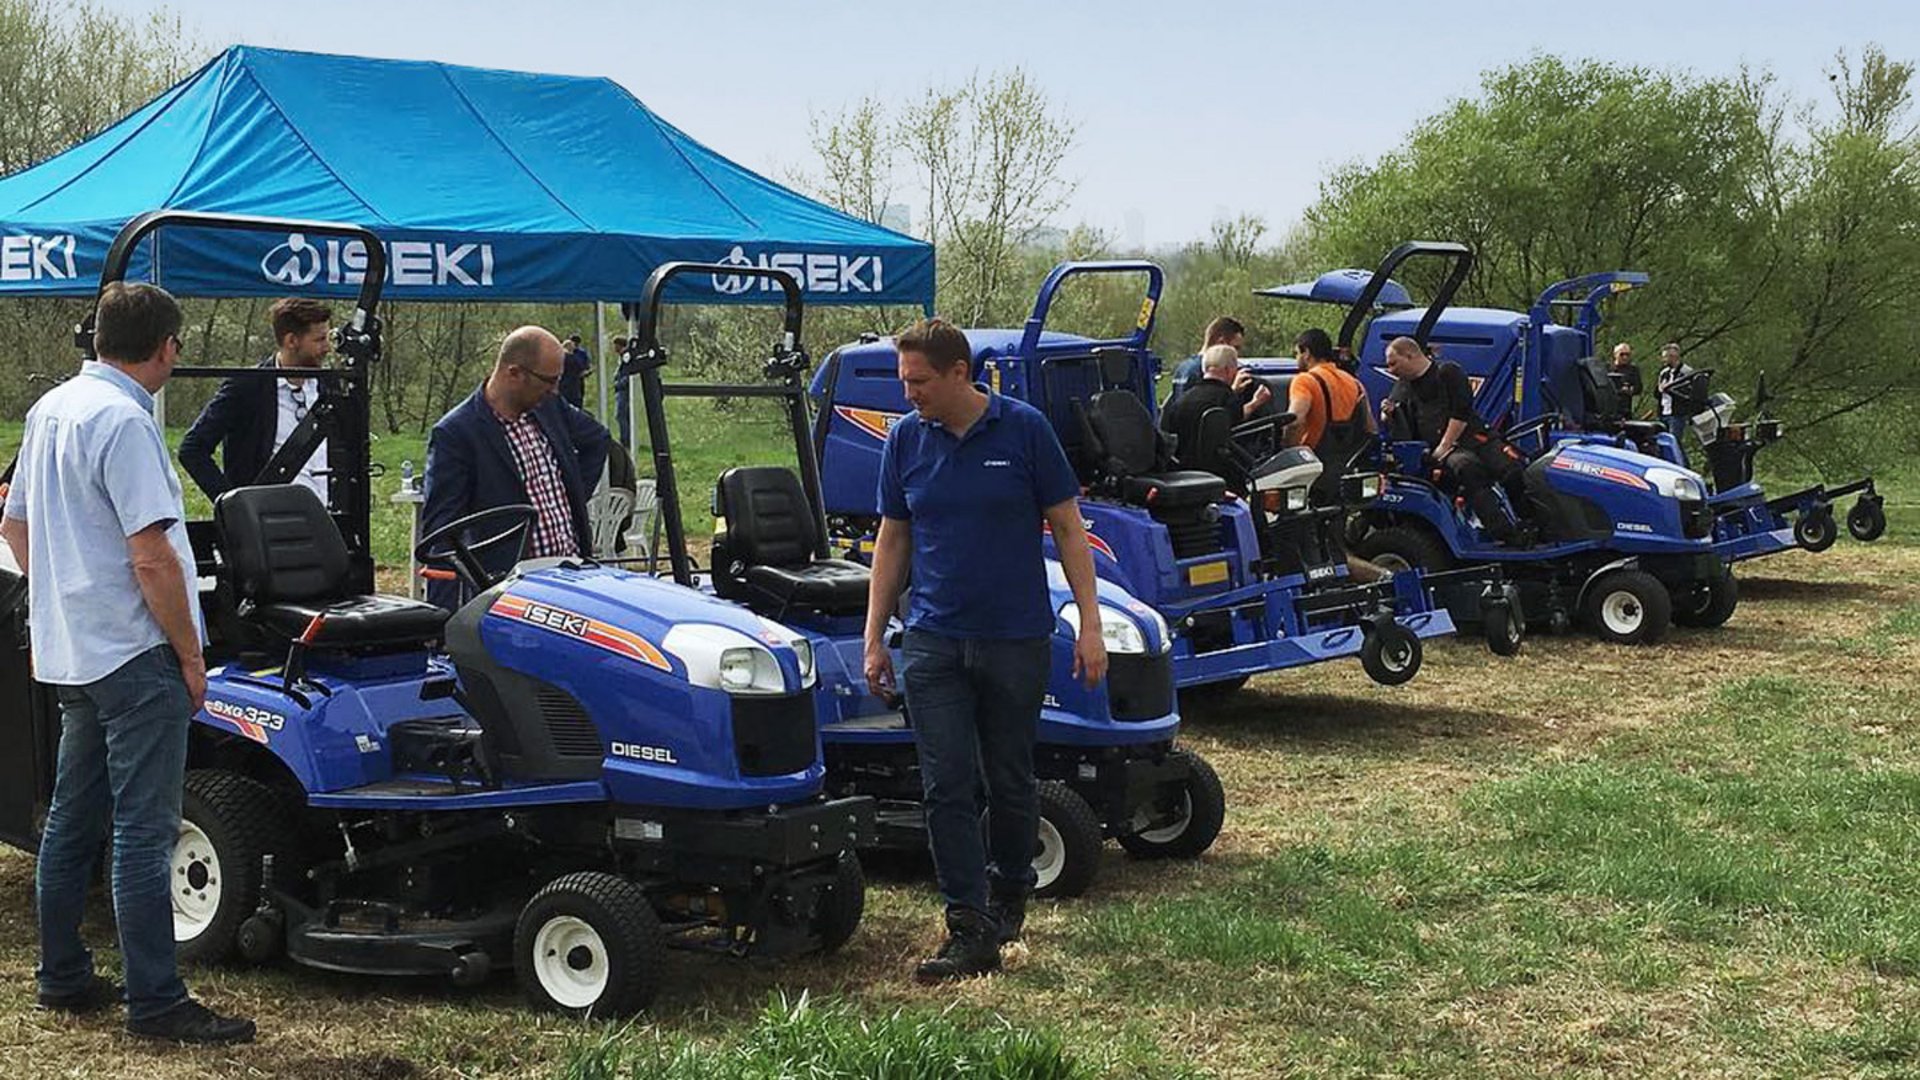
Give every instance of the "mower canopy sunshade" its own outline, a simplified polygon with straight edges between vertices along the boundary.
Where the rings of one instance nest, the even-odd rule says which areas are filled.
[[[1355,303],[1373,275],[1372,271],[1360,269],[1341,269],[1327,272],[1310,281],[1292,283],[1254,291],[1258,296],[1338,305],[1346,308]],[[1376,311],[1392,310],[1411,307],[1413,302],[1407,290],[1396,281],[1388,280],[1383,285],[1375,301]]]

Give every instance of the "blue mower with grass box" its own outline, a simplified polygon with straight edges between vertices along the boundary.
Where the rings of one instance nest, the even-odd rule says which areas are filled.
[[[1336,271],[1309,282],[1261,291],[1260,296],[1340,305],[1346,311],[1336,344],[1378,403],[1394,383],[1383,367],[1387,342],[1404,335],[1464,369],[1476,394],[1476,408],[1507,441],[1526,454],[1526,505],[1511,506],[1516,518],[1535,527],[1539,542],[1516,547],[1493,542],[1450,487],[1433,478],[1424,443],[1384,430],[1376,453],[1391,479],[1386,491],[1355,515],[1352,542],[1362,556],[1387,565],[1443,569],[1464,562],[1496,562],[1518,586],[1528,623],[1559,628],[1581,619],[1606,641],[1628,644],[1657,642],[1672,623],[1717,627],[1732,615],[1738,599],[1732,574],[1713,544],[1714,517],[1705,480],[1681,464],[1618,446],[1555,437],[1552,416],[1516,424],[1504,403],[1519,395],[1531,368],[1520,350],[1525,328],[1503,312],[1448,306],[1471,268],[1472,254],[1459,244],[1409,243],[1392,250],[1374,272]],[[1449,268],[1432,304],[1419,309],[1391,276],[1408,258],[1440,258]],[[1295,367],[1291,360],[1255,359],[1245,362],[1282,392]],[[1471,618],[1474,597],[1454,594],[1455,614]]]
[[[1358,584],[1347,575],[1342,508],[1315,505],[1311,494],[1325,467],[1304,448],[1274,449],[1270,437],[1284,417],[1217,426],[1221,446],[1238,448],[1250,491],[1234,493],[1219,475],[1173,467],[1170,442],[1155,426],[1154,382],[1161,362],[1148,346],[1163,282],[1161,267],[1149,262],[1062,263],[1046,277],[1024,330],[968,329],[976,379],[996,391],[1026,401],[1047,416],[1078,471],[1087,494],[1082,502],[1097,573],[1155,610],[1172,631],[1174,683],[1183,691],[1237,688],[1255,674],[1357,656],[1370,678],[1388,686],[1415,676],[1423,659],[1422,639],[1454,633],[1454,616],[1433,602],[1434,578],[1411,572],[1374,584]],[[857,549],[876,529],[878,463],[889,426],[908,411],[892,341],[874,338],[839,347],[822,366],[811,389],[820,409],[814,438],[822,463],[828,524],[837,539]],[[1077,275],[1140,274],[1147,282],[1136,323],[1124,337],[1098,340],[1046,329],[1048,315],[1063,284]],[[1507,619],[1505,593],[1486,571],[1456,572],[1451,582],[1488,607],[1489,643],[1508,653],[1519,646],[1517,620]],[[1378,475],[1352,476],[1356,497],[1378,493]]]
[[[816,721],[817,659],[806,635],[699,591],[585,560],[542,560],[496,574],[484,552],[522,550],[535,510],[515,505],[475,513],[420,540],[421,561],[454,570],[474,594],[456,611],[372,592],[366,459],[369,373],[380,357],[379,295],[385,260],[379,239],[360,227],[163,211],[134,220],[114,242],[101,283],[121,279],[138,244],[162,226],[322,235],[362,245],[369,261],[355,312],[336,335],[342,365],[322,372],[323,397],[256,483],[220,497],[212,521],[190,523],[212,634],[205,708],[193,717],[179,841],[172,861],[177,952],[188,962],[292,960],[333,971],[442,977],[470,986],[503,969],[515,971],[530,1004],[579,1016],[620,1016],[645,1007],[661,989],[669,944],[759,957],[838,949],[858,927],[865,896],[856,849],[873,838],[873,800],[825,797]],[[28,673],[23,578],[0,588],[0,691],[8,702],[5,840],[32,848],[45,812],[60,714]],[[310,489],[288,483],[321,438],[330,446],[332,515]],[[276,377],[270,368],[177,369],[191,375]]]
[[[659,267],[630,313],[630,347],[621,369],[639,381],[672,574],[680,584],[709,591],[806,634],[818,665],[817,706],[830,793],[878,799],[876,843],[894,848],[925,850],[923,792],[910,716],[903,703],[870,695],[862,672],[869,572],[857,561],[832,558],[805,380],[810,362],[801,344],[802,304],[798,283],[783,270],[677,263]],[[1048,561],[1048,588],[1056,619],[1048,690],[1040,716],[1035,760],[1040,812],[1036,895],[1079,896],[1094,881],[1106,837],[1142,858],[1194,858],[1211,846],[1225,819],[1224,792],[1211,766],[1200,755],[1176,745],[1179,725],[1170,654],[1172,638],[1158,613],[1109,580],[1098,582],[1101,623],[1096,631],[1078,626],[1078,611],[1058,562]],[[670,355],[660,339],[660,312],[675,279],[709,274],[763,276],[786,296],[784,327],[758,382],[704,383],[664,379]],[[708,570],[695,567],[681,512],[679,477],[671,449],[667,399],[771,400],[781,406],[790,431],[797,470],[777,465],[736,466],[718,476],[712,495],[716,531]],[[1102,633],[1111,658],[1108,678],[1091,689],[1072,676],[1073,642],[1082,631]],[[983,587],[989,587],[993,552],[980,552]]]

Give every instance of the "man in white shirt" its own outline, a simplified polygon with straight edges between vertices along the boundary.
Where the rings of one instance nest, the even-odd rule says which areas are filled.
[[[331,308],[315,300],[285,297],[271,305],[269,316],[277,346],[275,354],[262,362],[262,367],[277,367],[285,374],[272,380],[256,376],[236,376],[226,380],[183,437],[178,454],[180,462],[209,499],[216,499],[227,490],[252,484],[318,400],[321,381],[304,373],[319,368],[330,351]],[[313,489],[325,503],[328,497],[328,459],[326,442],[319,444],[293,481]],[[215,447],[223,448],[223,466],[214,464]]]

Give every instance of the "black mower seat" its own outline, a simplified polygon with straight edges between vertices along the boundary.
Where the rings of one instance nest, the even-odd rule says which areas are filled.
[[[1228,482],[1214,473],[1174,469],[1168,441],[1138,398],[1129,390],[1113,390],[1094,395],[1082,413],[1086,452],[1096,469],[1109,481],[1120,498],[1129,503],[1156,508],[1172,508],[1202,505],[1218,501],[1227,492]]]
[[[713,561],[716,593],[777,617],[794,607],[832,615],[851,615],[865,612],[870,576],[867,568],[851,561],[815,557],[825,545],[802,485],[793,472],[780,466],[733,467],[721,475],[716,487],[714,513],[728,523],[725,535],[716,538]]]
[[[314,491],[292,484],[243,487],[228,492],[215,501],[214,518],[236,596],[242,603],[241,616],[280,638],[295,639],[303,635],[316,615],[326,616],[310,646],[325,648],[376,649],[424,648],[439,640],[449,612],[435,605],[394,596],[354,594],[348,590],[349,555],[339,530]]]

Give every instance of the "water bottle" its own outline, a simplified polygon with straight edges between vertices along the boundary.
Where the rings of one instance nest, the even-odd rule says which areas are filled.
[[[414,469],[411,459],[404,459],[401,466],[401,491],[410,492],[414,490]]]

